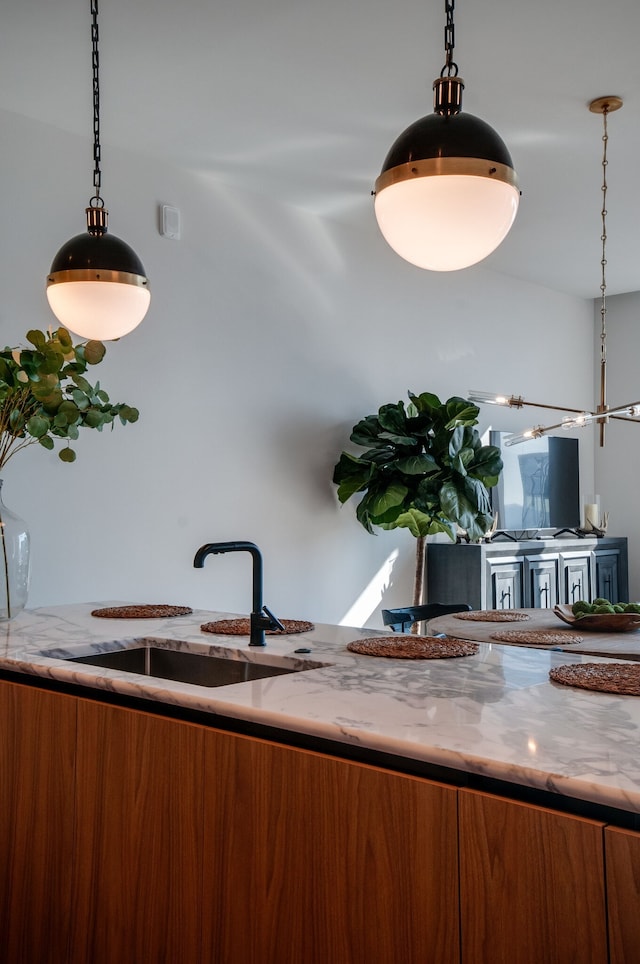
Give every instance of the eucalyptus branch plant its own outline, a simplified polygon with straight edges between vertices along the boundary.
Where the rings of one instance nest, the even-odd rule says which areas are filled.
[[[0,352],[0,470],[21,450],[36,443],[48,450],[55,449],[55,439],[66,439],[68,444],[57,452],[63,462],[75,462],[76,453],[69,443],[78,439],[80,428],[101,429],[118,419],[122,424],[138,421],[138,409],[123,403],[112,404],[98,381],[93,386],[84,375],[88,367],[100,364],[107,350],[102,342],[93,340],[74,345],[67,329],[61,327],[54,331],[29,330],[26,336],[31,348],[6,348]]]
[[[403,402],[383,405],[376,415],[367,416],[356,424],[350,436],[352,442],[367,449],[361,456],[343,452],[334,469],[333,481],[338,487],[338,498],[342,504],[355,495],[362,494],[355,515],[366,531],[373,534],[375,525],[383,529],[406,527],[417,540],[413,605],[421,604],[424,567],[425,536],[444,533],[455,542],[459,526],[471,541],[479,541],[493,524],[488,489],[496,484],[503,466],[498,447],[483,445],[476,428],[479,408],[465,399],[453,396],[443,403],[432,393],[409,394],[410,402],[406,409]]]

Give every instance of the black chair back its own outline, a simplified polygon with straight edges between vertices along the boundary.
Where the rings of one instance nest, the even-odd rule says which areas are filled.
[[[463,603],[453,604],[430,603],[419,606],[389,609],[381,611],[384,625],[390,627],[393,632],[407,632],[414,622],[428,620],[444,615],[471,610],[471,606]]]

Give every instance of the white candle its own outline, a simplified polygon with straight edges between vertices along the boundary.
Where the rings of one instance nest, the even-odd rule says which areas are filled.
[[[585,527],[591,526],[597,528],[600,526],[599,513],[599,507],[598,503],[590,503],[584,505],[584,509]]]

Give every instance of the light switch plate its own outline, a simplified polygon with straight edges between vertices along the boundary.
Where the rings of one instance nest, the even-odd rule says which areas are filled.
[[[175,207],[167,205],[162,205],[161,212],[161,233],[164,237],[175,240],[179,240],[181,236],[181,226],[180,211]]]

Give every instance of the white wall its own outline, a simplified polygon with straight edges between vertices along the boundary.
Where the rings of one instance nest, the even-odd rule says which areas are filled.
[[[398,259],[380,238],[372,213],[367,229],[357,232],[228,188],[211,180],[103,148],[103,193],[110,211],[110,229],[138,250],[152,283],[152,308],[139,330],[109,347],[105,362],[94,372],[113,399],[139,406],[140,422],[101,434],[86,430],[77,444],[78,462],[68,466],[37,446],[19,455],[3,472],[5,502],[30,522],[33,547],[32,606],[78,601],[121,600],[177,603],[234,612],[248,611],[250,600],[249,556],[210,557],[202,571],[192,569],[193,552],[205,541],[233,539],[255,540],[265,555],[265,602],[282,617],[379,625],[378,608],[410,602],[415,541],[405,530],[370,536],[355,521],[355,505],[338,506],[330,475],[354,423],[384,403],[406,398],[407,390],[465,395],[469,389],[516,391],[542,400],[588,407],[592,398],[592,304],[503,276],[481,266],[443,276],[423,272]],[[45,279],[53,255],[67,238],[84,230],[84,208],[91,194],[91,144],[5,112],[0,166],[4,227],[0,241],[0,324],[5,344],[20,344],[27,329],[56,323],[46,304]],[[481,428],[517,429],[541,420],[539,412],[484,411]],[[176,205],[182,212],[183,240],[177,243],[158,236],[157,209],[162,202]],[[593,490],[593,454],[589,438],[582,441],[584,491]]]
[[[602,509],[609,513],[608,533],[627,536],[629,541],[630,600],[640,599],[640,516],[638,512],[638,480],[640,476],[640,425],[612,420],[606,430],[605,448],[597,447],[595,456],[596,490],[600,496]],[[640,354],[640,292],[607,298],[607,388],[608,404],[612,407],[640,400],[639,358]],[[595,306],[595,323],[596,337],[600,332],[600,301]]]

